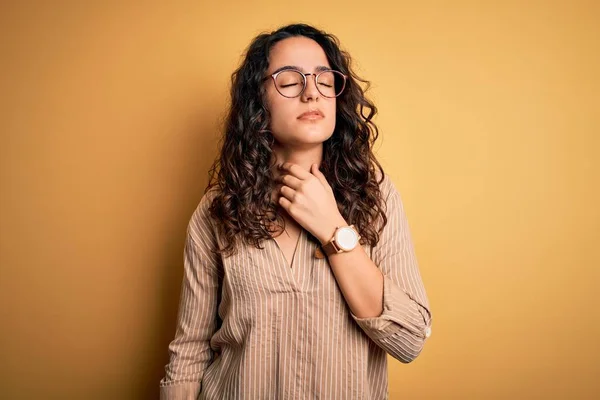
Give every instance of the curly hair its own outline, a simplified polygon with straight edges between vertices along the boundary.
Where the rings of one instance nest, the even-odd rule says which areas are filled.
[[[219,143],[220,153],[211,166],[205,194],[214,188],[216,194],[209,206],[210,217],[216,222],[223,245],[217,252],[226,255],[234,254],[237,241],[241,240],[260,249],[263,240],[270,239],[276,230],[270,230],[269,225],[285,229],[285,221],[277,211],[278,206],[272,199],[272,193],[276,186],[271,170],[276,161],[272,156],[273,134],[269,131],[270,115],[265,100],[266,91],[263,80],[269,66],[269,52],[276,43],[290,37],[302,36],[312,39],[322,47],[332,68],[346,74],[348,78],[345,90],[336,100],[336,127],[331,137],[323,143],[323,155],[320,169],[333,190],[340,212],[344,218],[356,227],[362,237],[361,244],[376,245],[387,219],[383,210],[380,188],[384,175],[383,169],[371,150],[380,132],[372,120],[377,111],[375,105],[364,96],[371,83],[357,76],[351,69],[351,56],[346,52],[341,50],[338,38],[306,24],[291,24],[270,33],[264,33],[256,36],[247,49],[242,64],[231,76],[231,103],[224,121],[224,131]],[[380,215],[382,222],[380,229],[376,230],[373,223]],[[365,85],[364,91],[360,83]]]

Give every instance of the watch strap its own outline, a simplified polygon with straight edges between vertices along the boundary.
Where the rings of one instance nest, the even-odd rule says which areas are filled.
[[[336,230],[332,238],[329,242],[328,242],[322,246],[323,252],[328,256],[332,255],[333,254],[344,252],[344,250],[339,247],[335,239],[337,231],[341,228],[348,227],[356,231],[354,225],[350,225],[348,226],[336,227]],[[361,237],[357,231],[357,241],[360,241]]]
[[[335,234],[334,237],[328,242],[324,245],[322,246],[324,253],[328,256],[338,253],[342,252],[343,250],[338,247],[335,240]]]

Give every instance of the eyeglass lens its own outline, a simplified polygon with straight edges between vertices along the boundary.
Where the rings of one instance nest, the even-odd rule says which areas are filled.
[[[300,95],[304,88],[304,76],[297,71],[287,70],[278,74],[275,80],[277,90],[285,97],[296,97]],[[324,71],[317,76],[316,83],[317,89],[324,97],[337,97],[342,91],[344,87],[344,76],[340,73],[336,71]],[[307,79],[311,79],[312,75],[307,77]]]

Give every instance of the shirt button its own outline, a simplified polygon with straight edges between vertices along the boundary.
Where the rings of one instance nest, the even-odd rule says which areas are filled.
[[[425,337],[428,338],[431,336],[431,327],[427,327],[425,331]]]

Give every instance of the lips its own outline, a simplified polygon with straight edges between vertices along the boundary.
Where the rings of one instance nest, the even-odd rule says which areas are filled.
[[[305,112],[298,116],[298,119],[319,119],[324,117],[323,113],[319,110],[312,110]]]

